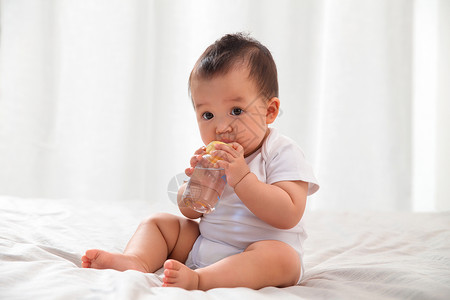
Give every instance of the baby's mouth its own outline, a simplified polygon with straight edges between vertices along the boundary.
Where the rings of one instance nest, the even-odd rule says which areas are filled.
[[[224,143],[231,143],[235,141],[235,138],[234,138],[230,136],[224,135],[226,136],[218,136],[217,135],[216,140],[220,141]]]
[[[234,141],[230,139],[220,139],[218,140],[224,143],[228,143],[226,144],[231,143]]]

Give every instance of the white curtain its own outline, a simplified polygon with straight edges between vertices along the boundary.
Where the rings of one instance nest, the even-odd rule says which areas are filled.
[[[167,192],[170,180],[187,167],[191,153],[201,145],[194,114],[187,91],[187,78],[196,60],[206,47],[225,33],[241,31],[249,32],[271,50],[278,66],[282,113],[274,125],[300,145],[313,165],[321,185],[320,191],[309,199],[309,209],[409,211],[441,211],[450,209],[450,121],[450,3],[446,0],[412,0],[272,1],[268,0],[200,1],[56,0],[52,1],[0,0],[0,194],[28,197],[62,198],[121,201],[140,199],[171,204]]]

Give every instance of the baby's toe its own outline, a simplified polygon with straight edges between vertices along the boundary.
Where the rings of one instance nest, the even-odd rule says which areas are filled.
[[[96,258],[97,258],[97,256],[103,251],[96,249],[89,249],[91,250],[87,250],[84,257],[85,257],[90,260],[92,260]]]

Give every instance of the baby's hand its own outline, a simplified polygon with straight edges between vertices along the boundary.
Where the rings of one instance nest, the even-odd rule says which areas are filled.
[[[189,177],[191,176],[194,171],[194,169],[198,162],[202,159],[202,155],[206,154],[206,148],[207,147],[203,146],[202,147],[196,150],[194,154],[195,155],[191,157],[190,162],[190,167],[185,169],[185,174]]]
[[[221,157],[221,160],[217,161],[218,166],[225,169],[226,176],[227,182],[230,186],[234,188],[236,184],[240,182],[244,176],[246,176],[250,171],[250,170],[244,158],[244,149],[239,143],[234,142],[226,145],[224,144],[218,144],[214,146],[216,150],[211,152],[212,155]]]

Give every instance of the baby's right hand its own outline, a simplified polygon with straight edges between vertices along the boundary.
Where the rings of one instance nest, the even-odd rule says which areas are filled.
[[[191,157],[190,162],[190,167],[185,169],[185,174],[189,177],[191,176],[197,163],[202,159],[202,155],[206,154],[206,148],[207,147],[203,146],[202,147],[196,150],[194,154],[195,155]]]

